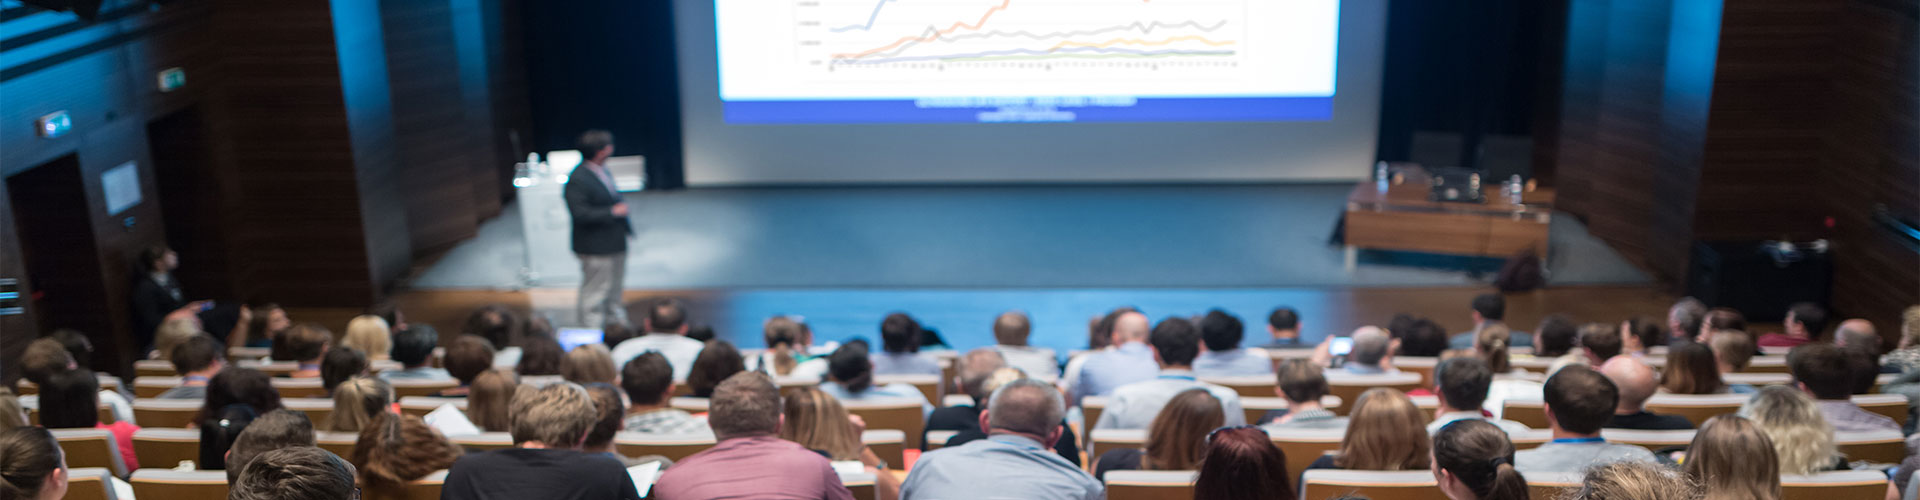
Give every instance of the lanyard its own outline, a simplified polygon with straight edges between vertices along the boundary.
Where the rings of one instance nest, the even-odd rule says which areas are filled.
[[[1596,443],[1604,443],[1604,437],[1590,437],[1588,438],[1566,438],[1554,439],[1550,442],[1558,444],[1573,444]]]
[[[1189,375],[1167,374],[1163,374],[1158,376],[1159,379],[1168,380],[1182,380],[1192,382],[1197,382],[1197,377]]]

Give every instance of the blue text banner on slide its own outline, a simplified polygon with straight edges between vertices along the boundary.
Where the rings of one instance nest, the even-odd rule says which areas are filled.
[[[726,122],[736,124],[1106,122],[1194,122],[1323,121],[1333,119],[1340,6],[1339,0],[715,0],[716,61]]]

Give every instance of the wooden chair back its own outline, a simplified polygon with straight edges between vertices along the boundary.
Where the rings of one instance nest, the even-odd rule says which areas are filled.
[[[862,472],[860,473],[843,473],[839,474],[842,483],[850,492],[855,500],[878,500],[877,479],[873,474]]]
[[[1277,392],[1277,379],[1271,375],[1253,376],[1200,377],[1200,381],[1226,387],[1230,389],[1243,398],[1258,398],[1275,397]]]
[[[179,374],[169,360],[136,360],[134,363],[136,378],[153,376],[160,377],[171,377]]]
[[[1359,396],[1366,391],[1378,387],[1390,388],[1406,392],[1424,387],[1419,374],[1406,372],[1371,375],[1355,375],[1343,373],[1338,370],[1329,370],[1326,375],[1329,383],[1330,394],[1339,397],[1342,401],[1356,402]],[[1344,416],[1350,408],[1351,404],[1335,411]]]
[[[111,432],[103,429],[51,429],[50,431],[59,443],[69,467],[96,467],[111,470],[116,477],[126,477],[129,470],[120,453],[115,438]]]
[[[857,401],[842,401],[843,405],[851,414],[858,415],[864,420],[869,430],[891,429],[901,431],[904,435],[904,445],[918,450],[920,437],[925,425],[921,402],[905,399],[872,399]]]
[[[322,380],[318,378],[274,378],[270,381],[283,398],[328,398],[326,391],[322,384]]]
[[[1403,372],[1414,373],[1421,375],[1420,384],[1424,387],[1430,387],[1434,385],[1434,371],[1439,361],[1439,357],[1396,356],[1392,360],[1392,366]]]
[[[1906,441],[1901,433],[1896,431],[1880,431],[1876,432],[1835,432],[1835,440],[1838,450],[1850,460],[1865,460],[1877,463],[1900,463],[1907,455]]]
[[[1302,482],[1303,498],[1319,499],[1346,496],[1362,496],[1374,500],[1427,500],[1446,497],[1439,489],[1431,472],[1427,470],[1409,471],[1354,471],[1317,469],[1305,472]]]
[[[224,470],[192,471],[177,471],[166,469],[142,469],[135,472],[129,482],[137,498],[144,499],[189,500],[226,500],[228,493],[227,477]]]
[[[423,477],[407,485],[405,490],[406,500],[440,500],[441,492],[448,471],[440,470]]]
[[[98,422],[111,424],[117,420],[111,406],[103,402],[98,406],[96,418]],[[28,418],[28,424],[37,426],[40,425],[40,417],[39,408],[27,408]]]
[[[1268,411],[1288,409],[1289,405],[1285,399],[1280,397],[1242,397],[1240,401],[1248,424],[1258,424]],[[1342,403],[1341,399],[1336,396],[1328,395],[1321,398],[1321,403],[1326,409],[1337,411]]]
[[[1546,500],[1560,498],[1564,495],[1577,490],[1583,485],[1583,478],[1580,473],[1564,472],[1535,472],[1524,475],[1527,481],[1530,498]]]
[[[388,380],[394,390],[396,398],[403,399],[410,397],[427,397],[445,390],[458,387],[458,380],[418,380],[400,379],[398,380]]]
[[[1117,470],[1108,472],[1104,480],[1108,500],[1190,500],[1194,498],[1194,483],[1197,471],[1163,471]]]
[[[1524,424],[1530,428],[1543,429],[1548,428],[1543,401],[1538,399],[1509,399],[1502,402],[1501,418]]]
[[[1087,457],[1087,463],[1091,464],[1103,454],[1116,449],[1136,448],[1143,448],[1147,433],[1147,429],[1094,429],[1089,432],[1090,436],[1089,444],[1086,449]]]
[[[615,448],[622,456],[639,457],[654,455],[663,456],[676,462],[712,447],[716,444],[715,437],[710,434],[676,435],[660,435],[629,433],[620,433],[615,436]]]
[[[910,385],[922,393],[928,402],[937,405],[943,404],[945,391],[940,376],[934,375],[878,375],[873,377],[873,385],[877,387],[897,383]]]
[[[1646,410],[1653,413],[1677,415],[1687,419],[1697,427],[1714,416],[1736,413],[1740,407],[1750,399],[1751,395],[1741,394],[1690,395],[1658,394],[1648,400]]]
[[[136,398],[156,398],[161,394],[182,384],[183,378],[170,374],[164,375],[147,375],[143,374],[135,378],[132,384],[132,391]]]
[[[68,489],[63,499],[70,500],[118,500],[110,479],[112,472],[103,468],[68,468]]]
[[[183,461],[197,462],[199,458],[200,429],[146,427],[136,432],[132,437],[132,443],[141,469],[175,468]]]
[[[316,398],[288,398],[281,401],[286,410],[299,412],[305,414],[316,427],[325,426],[334,409],[333,400]]]
[[[957,431],[945,430],[940,431],[928,431],[926,435],[925,446],[925,451],[933,451],[945,447],[948,441],[952,439],[957,433]]]
[[[416,416],[423,417],[445,404],[453,404],[456,408],[464,411],[467,406],[467,398],[442,398],[415,396],[409,397],[400,397],[399,404],[402,413]]]
[[[877,457],[888,464],[890,468],[905,469],[905,434],[901,431],[888,429],[866,430],[862,437],[863,443],[874,452]]]
[[[1876,471],[1849,471],[1828,472],[1810,475],[1782,475],[1783,500],[1816,500],[1884,498],[1888,488],[1887,484],[1888,480],[1884,472]]]
[[[133,403],[133,411],[137,422],[143,426],[167,428],[185,428],[193,426],[195,417],[204,403],[199,400],[167,399],[136,399]]]
[[[1909,416],[1908,402],[1905,396],[1897,394],[1866,394],[1853,396],[1852,401],[1864,410],[1889,417],[1904,426]]]
[[[468,453],[508,448],[513,447],[512,437],[508,433],[500,432],[490,432],[470,436],[450,437],[451,441],[463,447]]]
[[[358,433],[321,431],[316,433],[316,442],[319,447],[344,458],[350,458],[358,437]]]
[[[1270,429],[1268,432],[1273,442],[1285,455],[1288,475],[1295,478],[1311,464],[1322,456],[1338,449],[1344,436],[1344,429]]]

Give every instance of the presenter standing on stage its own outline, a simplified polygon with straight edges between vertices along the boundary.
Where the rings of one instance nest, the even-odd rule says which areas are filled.
[[[634,233],[628,216],[629,211],[604,164],[614,151],[613,135],[606,130],[589,130],[580,137],[578,146],[584,161],[571,173],[564,189],[564,195],[572,222],[572,248],[581,262],[583,279],[578,300],[579,321],[583,327],[600,328],[609,323],[628,324],[622,300],[627,253],[627,241]]]

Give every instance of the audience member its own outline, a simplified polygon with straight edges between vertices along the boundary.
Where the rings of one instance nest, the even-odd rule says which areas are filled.
[[[646,333],[621,343],[612,350],[611,357],[616,366],[621,366],[644,352],[652,351],[662,353],[674,369],[674,380],[686,380],[696,358],[704,346],[702,342],[685,337],[687,330],[687,316],[685,308],[679,301],[669,299],[660,301],[650,306],[642,325]]]
[[[586,390],[576,384],[560,382],[535,389],[531,388],[514,393],[509,409],[510,433],[515,447],[463,455],[454,462],[447,475],[440,497],[447,500],[543,498],[596,499],[621,500],[639,498],[634,484],[619,461],[601,455],[584,453],[579,450],[598,417],[594,403]]]
[[[371,361],[389,360],[393,344],[393,336],[396,331],[386,320],[374,315],[361,315],[350,320],[338,346],[356,348],[367,354]]]
[[[379,318],[387,324],[392,332],[396,332],[407,329],[409,325],[403,312],[396,301],[390,300],[385,300],[368,307],[365,313]]]
[[[918,352],[920,348],[924,332],[919,323],[908,314],[895,312],[885,317],[880,326],[880,334],[883,351],[876,356],[872,356],[873,372],[878,375],[939,375],[941,372],[937,361]]]
[[[356,472],[353,466],[335,454],[316,447],[289,447],[262,453],[249,462],[231,486],[227,499],[232,500],[356,500],[360,497],[356,485]]]
[[[981,382],[973,405],[953,407],[957,413],[950,413],[937,430],[952,430],[956,433],[946,441],[945,446],[960,446],[972,441],[988,439],[989,435],[980,426],[980,416],[988,412],[991,401],[991,394],[1000,387],[1017,380],[1029,378],[1020,370],[1013,368],[1001,368],[994,371]],[[1055,442],[1053,449],[1060,456],[1077,466],[1081,465],[1080,449],[1074,432],[1064,419],[1061,423],[1063,437]],[[929,418],[929,429],[936,422]],[[963,421],[965,416],[971,416],[971,421]]]
[[[1455,357],[1441,362],[1435,366],[1433,376],[1435,383],[1433,389],[1438,405],[1433,420],[1424,427],[1430,435],[1438,432],[1449,423],[1461,420],[1484,420],[1509,433],[1523,433],[1529,430],[1526,425],[1508,420],[1494,419],[1484,416],[1481,410],[1488,396],[1494,375],[1487,362],[1478,357]],[[1505,341],[1504,336],[1495,336],[1495,342]],[[1494,330],[1498,326],[1483,331],[1483,337],[1486,332]]]
[[[1588,360],[1591,366],[1600,366],[1623,351],[1623,342],[1621,328],[1601,323],[1590,323],[1580,327],[1579,343],[1586,352]]]
[[[1646,357],[1650,348],[1661,345],[1665,345],[1664,341],[1667,336],[1666,332],[1662,331],[1658,320],[1648,317],[1635,317],[1622,322],[1620,326],[1623,352],[1636,357]]]
[[[996,317],[992,330],[997,344],[992,347],[1002,355],[1008,365],[1017,368],[1034,377],[1049,380],[1057,379],[1060,374],[1060,363],[1053,350],[1029,345],[1029,336],[1031,332],[1031,323],[1026,313],[1019,311],[1008,311]]]
[[[0,431],[9,430],[15,428],[28,426],[29,419],[25,409],[15,394],[8,388],[0,387]]]
[[[624,323],[614,322],[607,322],[602,327],[602,345],[607,348],[610,352],[612,348],[623,342],[636,336],[632,326]]]
[[[484,338],[476,335],[464,334],[454,339],[446,349],[444,365],[449,375],[459,382],[459,387],[444,390],[434,396],[441,397],[465,397],[478,376],[482,373],[493,369],[497,365],[494,360],[495,353],[493,345]]]
[[[1444,327],[1430,319],[1407,316],[1408,321],[1403,325],[1389,326],[1388,331],[1396,346],[1393,350],[1393,354],[1414,357],[1438,357],[1449,348],[1449,337]]]
[[[1263,349],[1239,347],[1244,334],[1244,326],[1240,319],[1219,309],[1212,309],[1199,322],[1204,349],[1193,362],[1194,373],[1203,376],[1239,376],[1272,375],[1274,367],[1272,358]]]
[[[282,409],[264,413],[254,420],[234,440],[225,458],[227,467],[225,471],[229,485],[235,483],[247,464],[260,454],[273,450],[290,447],[312,447],[317,445],[315,429],[305,413]]]
[[[518,315],[504,305],[490,304],[477,309],[467,317],[461,333],[468,335],[474,335],[487,340],[490,347],[495,349],[492,368],[512,370],[519,365],[523,352],[522,348],[518,344],[524,324]]]
[[[832,354],[829,361],[829,379],[819,385],[820,389],[844,402],[878,399],[910,400],[920,403],[923,409],[923,417],[931,415],[932,407],[925,395],[912,385],[898,383],[876,386],[873,380],[872,364],[868,357],[867,349],[864,343],[855,342],[843,345]]]
[[[1552,375],[1544,385],[1543,396],[1546,418],[1552,433],[1552,441],[1530,450],[1518,451],[1515,466],[1521,472],[1576,472],[1598,465],[1622,461],[1654,462],[1655,458],[1651,452],[1639,446],[1607,443],[1600,435],[1601,429],[1613,416],[1618,405],[1619,393],[1613,382],[1600,373],[1584,367],[1567,367]],[[1614,328],[1603,326],[1604,330],[1618,333]]]
[[[646,352],[624,365],[621,378],[621,386],[632,403],[624,419],[624,427],[628,432],[663,435],[688,435],[708,432],[708,425],[682,410],[672,408],[669,404],[673,391],[672,369],[665,357],[658,352]]]
[[[264,303],[247,308],[249,315],[246,329],[236,329],[237,335],[229,336],[228,346],[263,347],[271,347],[273,340],[293,324],[283,307],[276,303]]]
[[[1605,424],[1605,428],[1614,428],[1644,430],[1678,430],[1693,429],[1693,424],[1683,417],[1676,415],[1660,415],[1645,411],[1645,404],[1657,391],[1659,386],[1654,371],[1644,363],[1630,356],[1618,356],[1601,366],[1601,371],[1617,390],[1617,401],[1612,416]],[[1696,343],[1683,343],[1672,348],[1702,347]]]
[[[485,432],[508,432],[510,428],[510,403],[520,388],[510,373],[498,370],[486,370],[476,377],[471,385],[467,398],[468,404],[464,414],[473,425]]]
[[[1920,306],[1912,306],[1902,311],[1900,333],[1896,349],[1886,354],[1883,358],[1885,363],[1896,368],[1899,373],[1910,373],[1920,371]]]
[[[332,344],[333,334],[322,326],[310,323],[302,323],[289,328],[281,338],[287,347],[287,353],[299,366],[287,376],[293,378],[316,378],[320,376],[320,362]],[[375,359],[372,353],[367,353],[370,359]]]
[[[1708,311],[1700,326],[1700,333],[1696,338],[1696,342],[1710,342],[1712,333],[1724,330],[1732,330],[1747,331],[1745,316],[1738,311],[1728,308],[1715,308]]]
[[[1855,318],[1842,321],[1836,328],[1834,338],[1836,345],[1843,347],[1860,347],[1870,349],[1875,356],[1879,356],[1882,343],[1874,325],[1866,319]]]
[[[1292,308],[1283,306],[1276,308],[1269,313],[1267,324],[1267,331],[1271,337],[1271,341],[1260,347],[1267,348],[1283,349],[1305,347],[1300,336],[1300,320],[1298,312]]]
[[[1321,400],[1330,390],[1322,368],[1307,359],[1292,358],[1282,361],[1278,366],[1276,391],[1287,403],[1287,408],[1268,411],[1261,419],[1263,425],[1271,429],[1342,429],[1349,423],[1345,417],[1341,417],[1324,407]]]
[[[1830,343],[1809,343],[1794,348],[1787,354],[1787,363],[1797,386],[1813,397],[1821,412],[1837,432],[1852,432],[1882,430],[1900,431],[1900,425],[1891,418],[1861,409],[1851,401],[1858,368],[1844,351]]]
[[[131,436],[141,428],[130,421],[101,422],[99,416],[99,389],[98,380],[90,370],[81,368],[53,373],[45,384],[40,385],[39,411],[40,425],[50,429],[100,429],[110,431],[115,439],[117,447],[128,471],[139,468]]]
[[[78,364],[63,343],[51,338],[42,338],[28,343],[21,355],[19,362],[22,379],[44,386],[54,374],[79,368]],[[135,421],[130,400],[119,393],[111,390],[104,390],[97,393],[100,402],[110,407],[116,421]],[[20,404],[31,407],[38,405],[39,395],[24,395],[19,397]]]
[[[815,388],[802,388],[785,398],[783,420],[778,433],[779,437],[825,456],[835,462],[858,462],[864,470],[877,478],[880,498],[898,498],[899,480],[887,471],[889,465],[881,460],[863,441],[864,422],[851,414],[834,398]]]
[[[364,354],[358,349],[347,347],[341,347],[328,350],[327,354],[323,357],[320,371],[323,388],[330,396],[340,384],[349,379],[371,375],[371,364]]]
[[[1560,500],[1693,500],[1701,498],[1702,493],[1698,486],[1682,473],[1672,468],[1645,461],[1622,461],[1600,464],[1585,470],[1581,488],[1563,496]]]
[[[1506,305],[1504,297],[1498,294],[1482,294],[1473,299],[1471,305],[1471,317],[1475,328],[1468,332],[1452,335],[1449,339],[1449,350],[1466,350],[1471,349],[1480,331],[1488,326],[1495,325],[1504,325],[1504,317]],[[1508,340],[1511,346],[1528,347],[1532,345],[1530,336],[1513,331],[1514,335]]]
[[[1508,342],[1511,338],[1508,328],[1503,325],[1492,325],[1479,331],[1470,354],[1484,361],[1488,368],[1495,376],[1518,375],[1524,375],[1528,373],[1523,369],[1515,368],[1511,363],[1511,355]]]
[[[1564,314],[1552,314],[1544,318],[1535,329],[1532,357],[1550,359],[1577,354],[1572,352],[1577,345],[1578,339],[1578,326]]]
[[[511,370],[521,377],[549,377],[556,381],[560,379],[560,368],[564,361],[565,352],[556,339],[546,336],[529,335],[522,339],[519,349],[520,354],[518,363]]]
[[[1722,380],[1719,362],[1710,346],[1706,344],[1688,342],[1670,346],[1660,378],[1659,391],[1664,393],[1692,395],[1707,394],[1721,394],[1730,392],[1730,387]]]
[[[704,324],[695,323],[691,323],[686,334],[687,338],[704,343],[716,339],[717,336],[713,326]]]
[[[208,379],[225,367],[224,352],[226,347],[210,336],[198,335],[187,340],[174,348],[169,360],[181,378],[181,384],[158,395],[157,399],[204,399]]]
[[[1511,338],[1505,325],[1495,325],[1481,330],[1477,337],[1473,354],[1484,361],[1491,375],[1484,398],[1477,408],[1496,418],[1503,412],[1505,402],[1511,399],[1521,399],[1536,400],[1540,397],[1542,385],[1532,373],[1512,365],[1512,356],[1506,342]],[[1463,410],[1470,407],[1460,406]]]
[[[1108,405],[1095,424],[1094,429],[1145,429],[1173,396],[1190,389],[1203,389],[1213,393],[1222,405],[1228,425],[1243,425],[1245,421],[1238,394],[1231,389],[1198,381],[1191,367],[1201,348],[1200,333],[1193,323],[1183,318],[1165,319],[1153,329],[1149,338],[1154,358],[1160,369],[1157,378],[1125,385],[1114,390],[1109,398]]]
[[[1376,327],[1366,326],[1354,331],[1352,335],[1352,347],[1343,369],[1347,374],[1362,375],[1374,375],[1399,372],[1391,363],[1398,341],[1391,338],[1388,332]]]
[[[153,334],[153,349],[149,354],[149,358],[157,360],[167,360],[175,346],[194,336],[206,334],[199,319],[189,311],[182,311],[167,318]]]
[[[757,372],[739,372],[724,381],[715,389],[710,406],[710,423],[719,442],[713,447],[685,458],[660,477],[652,493],[661,500],[724,498],[805,498],[844,500],[853,498],[851,492],[840,482],[827,457],[809,450],[796,443],[778,438],[784,405],[778,388],[768,376]],[[918,467],[927,465],[924,457]]]
[[[582,444],[582,451],[589,454],[597,454],[616,459],[626,467],[631,467],[654,461],[668,462],[664,457],[652,456],[645,458],[628,457],[620,454],[614,443],[615,434],[623,430],[623,420],[626,410],[619,389],[609,384],[596,382],[584,385],[595,406],[596,420]]]
[[[803,323],[789,316],[776,316],[767,320],[763,326],[763,337],[767,346],[765,351],[747,361],[745,369],[765,373],[775,378],[788,378],[802,380],[818,380],[823,378],[827,371],[827,359],[808,355],[808,335]]]
[[[978,429],[978,416],[990,391],[983,389],[987,382],[996,372],[1007,368],[1008,363],[1002,352],[993,347],[970,350],[957,360],[955,386],[972,399],[972,405],[952,405],[936,409],[929,415],[922,437],[922,450],[927,446],[925,432],[952,430]],[[1020,378],[1024,377],[1024,371],[1013,369],[1021,373]]]
[[[350,454],[350,461],[358,470],[358,478],[367,498],[405,498],[405,486],[435,471],[450,468],[463,453],[462,449],[430,426],[418,416],[387,412],[381,414],[361,430]]]
[[[1208,434],[1194,485],[1195,499],[1224,500],[1296,500],[1296,492],[1288,478],[1284,452],[1275,446],[1267,434],[1256,429],[1241,427],[1228,427],[1215,430]]]
[[[1708,310],[1705,304],[1699,300],[1692,297],[1684,297],[1676,302],[1669,310],[1667,317],[1667,326],[1670,336],[1670,340],[1685,340],[1691,342],[1696,341],[1702,332],[1701,328]]]
[[[47,337],[60,343],[73,359],[75,367],[87,369],[93,371],[103,387],[111,385],[120,389],[117,393],[121,393],[124,398],[130,399],[134,396],[125,390],[128,386],[118,377],[111,374],[95,370],[91,367],[91,361],[94,357],[94,348],[92,343],[85,334],[77,330],[62,328],[55,331]]]
[[[1104,480],[1109,470],[1195,470],[1201,457],[1207,433],[1224,425],[1225,419],[1220,401],[1204,389],[1188,389],[1175,395],[1154,418],[1141,448],[1125,448],[1108,451],[1100,455],[1094,462],[1095,478]]]
[[[1777,500],[1783,496],[1778,459],[1770,439],[1757,425],[1745,418],[1732,415],[1719,415],[1711,418],[1700,427],[1686,452],[1683,470],[1706,491],[1709,499],[1736,499]]]
[[[392,411],[391,407],[396,401],[392,385],[380,379],[371,377],[360,377],[342,383],[332,395],[333,406],[323,430],[333,432],[358,433],[378,416]]]
[[[1530,495],[1525,477],[1514,467],[1515,449],[1506,431],[1487,422],[1475,420],[1459,420],[1439,428],[1432,438],[1432,471],[1441,491],[1451,500],[1528,500]]]
[[[924,453],[901,485],[903,498],[1058,498],[1097,499],[1104,496],[1103,484],[1076,466],[1049,450],[1063,435],[1064,408],[1059,391],[1045,383],[1030,378],[1007,383],[993,392],[981,425],[988,430],[989,438],[949,447]]]
[[[1430,438],[1425,429],[1429,420],[1403,392],[1388,388],[1374,388],[1363,392],[1355,402],[1349,423],[1338,449],[1315,460],[1307,469],[1332,469],[1386,471],[1427,469],[1430,464]]]
[[[1739,415],[1749,419],[1766,434],[1774,447],[1782,475],[1801,475],[1846,468],[1845,460],[1839,457],[1832,425],[1828,423],[1813,399],[1802,391],[1785,386],[1769,386],[1760,389],[1750,401],[1740,409]]]
[[[240,367],[230,366],[217,374],[209,381],[206,397],[194,420],[201,430],[199,469],[215,470],[224,468],[224,456],[234,439],[259,415],[282,408],[281,397],[271,383],[271,378],[259,371]]]
[[[445,369],[431,366],[433,350],[437,347],[439,335],[429,324],[416,324],[397,331],[392,334],[394,340],[391,349],[391,359],[403,365],[402,370],[388,370],[380,373],[380,378],[388,380],[407,380],[440,381],[453,380],[452,375]]]
[[[1068,378],[1062,381],[1067,387],[1069,404],[1076,407],[1085,396],[1107,396],[1121,386],[1151,379],[1157,371],[1154,354],[1146,342],[1151,328],[1148,318],[1139,312],[1130,310],[1114,315],[1109,339],[1111,347],[1087,355],[1078,370],[1068,372]]]
[[[745,370],[742,356],[732,344],[724,340],[711,340],[706,343],[699,355],[695,358],[691,370],[687,371],[686,382],[693,396],[701,398],[711,397],[713,390],[721,382],[735,374]]]
[[[1862,395],[1872,393],[1878,382],[1877,379],[1881,372],[1881,367],[1878,356],[1872,347],[1856,345],[1852,346],[1837,346],[1848,363],[1848,370],[1851,375],[1849,386],[1850,393],[1854,395]]]
[[[56,500],[64,498],[68,487],[68,471],[64,454],[56,438],[46,429],[39,427],[19,427],[0,431],[0,497],[12,500]]]
[[[596,383],[610,384],[617,383],[618,372],[606,348],[598,344],[583,344],[566,353],[559,371],[564,380],[581,385]]]
[[[1708,345],[1715,358],[1717,370],[1723,375],[1738,372],[1746,370],[1757,350],[1750,336],[1744,332],[1733,330],[1722,330],[1711,335]],[[1751,393],[1757,391],[1753,386],[1746,384],[1729,384],[1728,393]]]
[[[1791,305],[1782,323],[1783,332],[1763,334],[1756,340],[1756,344],[1763,348],[1769,347],[1792,348],[1812,342],[1823,334],[1828,318],[1827,311],[1814,303],[1800,302]]]

